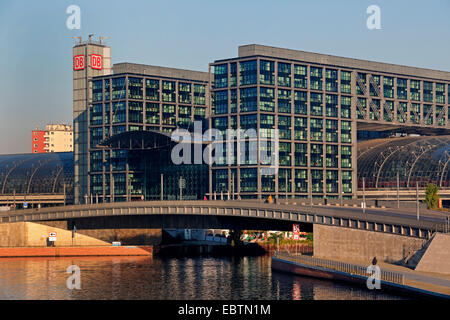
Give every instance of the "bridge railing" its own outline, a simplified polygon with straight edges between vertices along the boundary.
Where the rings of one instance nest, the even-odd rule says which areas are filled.
[[[313,257],[305,255],[295,255],[282,252],[277,252],[273,255],[277,258],[283,259],[311,266],[314,266],[333,270],[348,273],[352,275],[356,275],[366,277],[372,275],[367,273],[367,267],[362,266],[354,264],[330,260],[318,258]],[[404,284],[404,275],[400,273],[389,271],[381,270],[381,278],[380,280],[393,283],[400,284]]]

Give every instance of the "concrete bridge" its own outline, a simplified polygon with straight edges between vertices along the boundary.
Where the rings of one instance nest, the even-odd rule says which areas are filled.
[[[270,204],[254,201],[139,201],[98,204],[66,206],[10,211],[1,214],[0,223],[17,222],[68,221],[70,225],[75,224],[77,229],[108,228],[215,228],[292,231],[292,224],[299,224],[305,229],[310,229],[313,224],[333,226],[427,239],[433,232],[445,230],[445,214],[422,209],[420,220],[416,218],[414,210],[378,209],[367,209],[364,214],[360,208],[329,206],[303,206],[295,204]]]
[[[295,203],[271,204],[255,201],[139,201],[129,202],[68,206],[11,211],[0,214],[1,224],[17,222],[34,222],[47,224],[58,223],[64,224],[63,228],[72,229],[74,225],[80,233],[96,236],[100,239],[106,230],[139,230],[143,233],[158,229],[170,229],[174,228],[201,229],[269,230],[292,231],[292,224],[299,224],[302,231],[313,232],[314,240],[314,255],[327,258],[371,258],[376,255],[379,259],[394,261],[403,261],[423,248],[434,233],[447,231],[445,223],[448,214],[421,209],[419,221],[413,209],[366,209],[364,214],[360,208],[318,205],[314,206],[306,206]]]

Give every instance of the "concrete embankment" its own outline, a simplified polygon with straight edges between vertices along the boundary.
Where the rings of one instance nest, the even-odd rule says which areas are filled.
[[[303,256],[295,256],[282,254],[272,257],[272,269],[277,271],[286,272],[299,275],[320,278],[335,281],[344,281],[356,284],[362,286],[366,286],[368,277],[365,271],[367,267],[348,263]],[[393,291],[415,296],[434,298],[450,299],[450,286],[449,281],[444,278],[440,279],[442,284],[438,285],[440,278],[433,278],[425,275],[421,275],[420,281],[410,281],[408,273],[402,272],[393,268],[389,268],[383,265],[380,284],[382,290]]]
[[[52,226],[29,222],[19,222],[15,223],[10,223],[0,224],[0,257],[53,257],[76,256],[153,256],[153,246],[112,246],[111,243],[104,241],[85,235],[77,233],[72,234],[72,231],[66,230]],[[49,246],[50,234],[54,239],[53,246]]]
[[[114,247],[112,246],[102,246],[100,247],[41,247],[43,248],[35,247],[28,247],[0,248],[0,258],[7,257],[59,257],[82,256],[153,256],[153,247],[121,246]]]

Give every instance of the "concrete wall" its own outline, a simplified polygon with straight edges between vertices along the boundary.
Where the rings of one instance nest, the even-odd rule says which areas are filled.
[[[425,244],[426,240],[399,235],[387,234],[378,232],[362,230],[333,226],[327,226],[314,224],[313,231],[314,256],[329,259],[339,259],[366,262],[370,263],[375,255],[379,261],[396,262],[401,262],[418,250]]]
[[[47,239],[50,232],[56,232],[56,236],[55,247],[72,246],[72,232],[67,230],[35,223],[27,222],[17,222],[15,223],[10,223],[0,224],[0,247],[47,247]],[[82,234],[77,234],[73,242],[75,246],[111,246],[111,244]]]
[[[416,271],[430,272],[437,273],[450,274],[450,234],[436,233],[429,244],[422,257],[415,268]]]
[[[92,237],[100,240],[105,241],[110,243],[114,241],[120,241],[122,245],[160,245],[162,238],[162,229],[88,229],[86,230],[77,230],[78,233]]]
[[[159,245],[162,240],[162,229],[144,228],[118,228],[112,229],[77,229],[77,233],[85,235],[104,241],[111,243],[114,241],[120,241],[124,245]],[[68,230],[68,225],[67,221],[42,221],[41,224]]]

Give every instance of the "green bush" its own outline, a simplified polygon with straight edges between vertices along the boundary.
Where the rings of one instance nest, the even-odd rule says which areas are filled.
[[[434,184],[428,184],[426,188],[425,196],[425,200],[428,209],[434,209],[438,207],[439,198],[438,191],[438,187]]]

